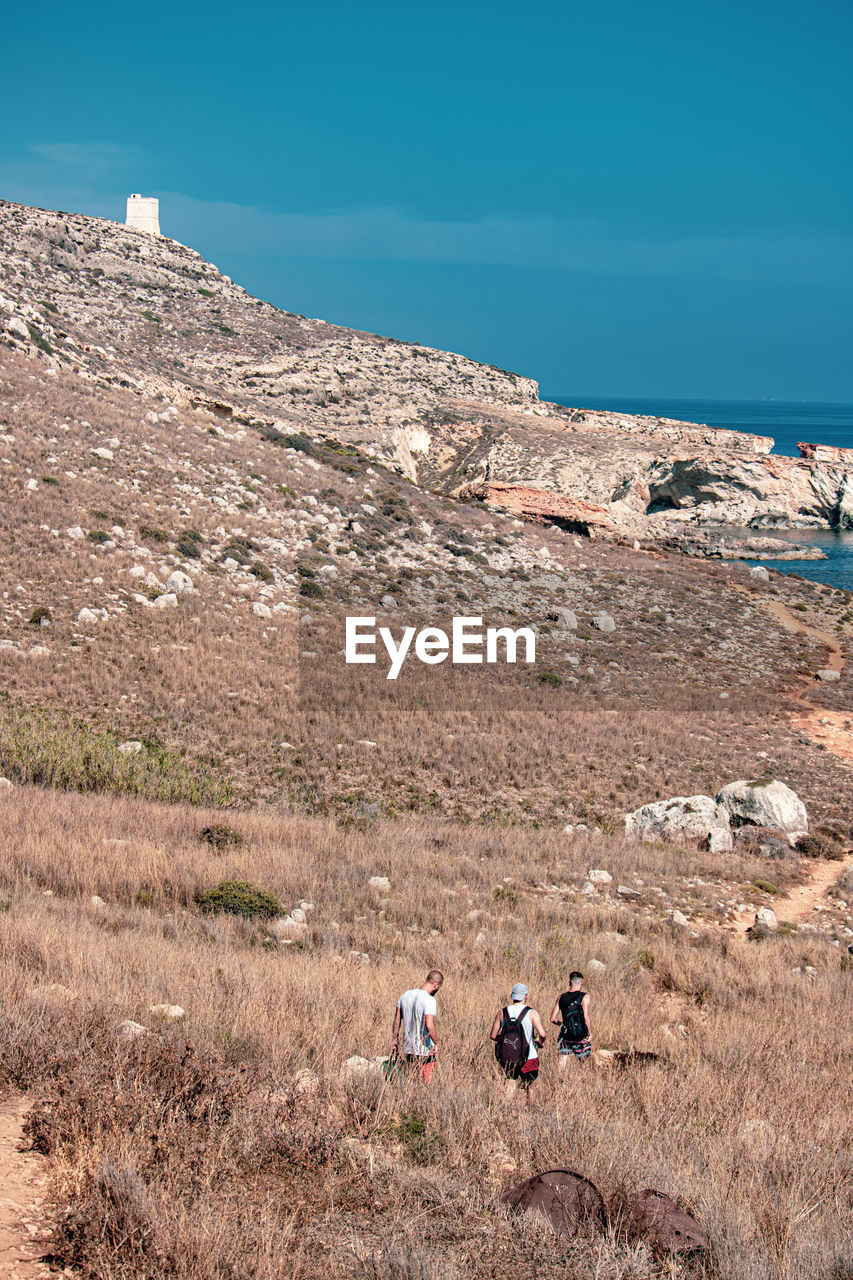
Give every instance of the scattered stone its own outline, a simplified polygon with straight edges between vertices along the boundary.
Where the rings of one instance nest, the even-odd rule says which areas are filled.
[[[577,617],[574,611],[566,607],[558,607],[553,610],[558,618],[557,627],[561,629],[576,630],[578,625]]]
[[[582,1229],[595,1228],[603,1232],[608,1227],[603,1198],[593,1183],[581,1175],[568,1170],[552,1170],[529,1178],[500,1197],[501,1203],[511,1210],[536,1213],[542,1216],[558,1236],[571,1237]]]
[[[686,915],[677,909],[672,912],[671,918],[671,922],[675,925],[679,927],[685,928],[689,927],[689,921]]]
[[[623,885],[618,885],[616,893],[623,898],[633,900],[639,899],[643,896],[640,891],[629,886]]]
[[[13,783],[7,778],[4,776],[0,778],[0,793],[7,792],[13,788]]]
[[[390,892],[390,878],[382,876],[373,876],[368,880],[369,887],[373,890],[381,892]]]
[[[84,624],[98,623],[99,619],[99,615],[94,611],[87,607],[80,609],[76,617],[76,622]]]
[[[130,1019],[126,1019],[119,1023],[117,1030],[120,1038],[131,1041],[147,1037],[153,1034],[149,1029],[142,1024]]]
[[[588,882],[595,884],[607,884],[612,882],[613,877],[609,872],[603,869],[592,869],[588,871]]]
[[[179,1005],[167,1004],[158,1004],[150,1007],[150,1013],[156,1016],[170,1020],[175,1021],[185,1018],[185,1009]]]
[[[261,601],[255,601],[252,605],[252,611],[254,615],[264,619],[272,619],[272,611],[270,607]]]
[[[291,911],[289,918],[297,923],[304,923],[306,920],[306,913],[300,906]]]
[[[20,316],[13,315],[5,317],[5,327],[7,331],[23,338],[29,342],[30,336],[29,330],[24,320]]]
[[[754,579],[761,581],[768,582],[770,579],[770,574],[766,567],[758,565],[750,569],[749,576]]]
[[[355,1054],[343,1063],[340,1070],[340,1076],[345,1079],[362,1079],[366,1077],[379,1074],[382,1066],[375,1062]]]
[[[154,602],[154,606],[161,609],[177,607],[178,603],[177,595],[173,592],[167,592],[158,596]]]
[[[291,915],[274,917],[266,926],[268,934],[280,941],[301,941],[307,937],[307,924],[303,921],[294,920]]]
[[[589,961],[586,967],[589,973],[602,973],[606,971],[607,967],[604,963],[599,960],[594,958]]]
[[[673,842],[686,837],[705,841],[712,852],[729,851],[733,848],[729,814],[726,808],[709,796],[697,795],[688,797],[677,797],[644,805],[625,816],[625,836],[647,842],[654,841]]]
[[[143,743],[138,740],[128,740],[118,745],[118,752],[124,754],[139,754],[143,749]]]
[[[84,530],[79,526],[74,526],[66,530],[67,536],[73,540],[78,541],[85,537]]]
[[[592,625],[598,630],[604,633],[610,633],[615,631],[616,625],[614,618],[608,612],[599,612],[592,620]]]
[[[110,461],[114,459],[114,454],[111,449],[104,447],[97,447],[91,450],[93,454],[103,460],[108,460]]]
[[[773,909],[767,906],[761,906],[757,912],[755,918],[755,924],[772,931],[777,929],[778,923],[776,915]]]
[[[807,834],[809,827],[807,813],[804,805],[795,792],[778,780],[752,782],[740,780],[723,787],[716,797],[717,802],[726,808],[734,825],[739,826],[746,824],[779,829],[794,838]]]
[[[353,963],[364,965],[370,965],[370,957],[368,953],[361,952],[357,950],[350,950],[348,954],[348,959]]]
[[[833,669],[824,668],[816,670],[816,680],[823,682],[835,682],[840,680],[840,672]]]
[[[293,1092],[298,1096],[315,1096],[319,1093],[320,1085],[320,1078],[314,1071],[309,1068],[302,1068],[295,1074],[293,1085]]]
[[[397,601],[394,596],[387,594],[382,597],[381,602],[382,607],[388,609],[397,609]]]
[[[90,904],[95,907],[106,907],[106,902],[98,895],[92,895],[90,898]]]

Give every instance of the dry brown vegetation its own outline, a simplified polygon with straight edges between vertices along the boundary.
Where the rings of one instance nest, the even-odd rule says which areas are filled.
[[[711,1234],[712,1257],[692,1269],[725,1280],[852,1280],[853,1147],[849,1122],[850,1022],[851,871],[821,862],[818,910],[796,925],[812,863],[625,843],[624,812],[658,797],[711,793],[735,778],[779,777],[806,801],[818,850],[838,852],[852,837],[848,766],[816,740],[815,715],[832,712],[836,739],[850,703],[851,594],[776,574],[758,584],[744,568],[588,541],[425,492],[349,444],[278,431],[251,414],[279,397],[299,432],[376,416],[386,425],[426,412],[453,426],[440,404],[476,373],[489,422],[500,417],[502,374],[274,313],[178,246],[146,265],[143,241],[105,225],[49,216],[5,247],[11,292],[32,275],[45,295],[31,359],[0,349],[0,542],[0,772],[16,784],[0,791],[0,1088],[25,1090],[35,1101],[29,1134],[51,1160],[55,1261],[104,1280],[352,1277],[367,1280],[468,1280],[508,1274],[623,1280],[690,1274],[690,1268],[625,1240],[617,1215],[626,1195],[650,1185],[683,1198]],[[572,967],[588,968],[596,1046],[658,1055],[557,1080],[552,1041],[545,1053],[538,1109],[526,1111],[505,1099],[485,1036],[513,980],[524,978],[545,1017]],[[346,613],[372,614],[389,626],[439,624],[460,613],[537,629],[537,667],[430,668],[411,662],[395,684],[383,668],[346,667],[341,654]],[[440,998],[441,1062],[434,1088],[341,1071],[348,1058],[385,1052],[395,997],[437,964],[448,976]],[[554,1166],[573,1167],[598,1183],[615,1218],[607,1237],[558,1242],[535,1222],[508,1220],[494,1196],[526,1175]],[[284,905],[313,902],[303,937],[283,943],[271,922],[203,913],[198,898],[225,880],[254,883]],[[240,373],[244,418],[166,402],[177,380],[215,398],[225,357]],[[278,385],[246,363],[236,316],[264,358],[285,340],[294,359]],[[303,386],[298,361],[313,342],[341,365],[339,390],[316,392],[327,371],[315,361]],[[790,923],[763,941],[745,942],[741,932],[762,904]],[[196,588],[168,607],[155,606],[175,568]],[[814,684],[833,637],[842,679]],[[134,1018],[154,1034],[126,1041],[117,1028]],[[593,867],[612,873],[611,885],[584,892]],[[187,1012],[177,1024],[151,1012],[174,1002]],[[388,898],[369,889],[372,874],[391,878]],[[577,630],[560,628],[558,607],[576,611]],[[812,631],[801,635],[782,624],[796,614]],[[600,610],[613,615],[615,631],[595,628]]]
[[[626,1193],[650,1185],[685,1198],[711,1234],[715,1277],[849,1277],[853,1186],[848,1104],[851,1027],[838,1013],[850,1000],[851,971],[827,939],[793,933],[750,945],[726,933],[705,914],[707,892],[747,893],[762,864],[736,857],[624,844],[611,838],[568,844],[558,832],[486,831],[443,824],[374,824],[364,833],[322,821],[234,815],[242,843],[218,849],[199,836],[216,814],[127,800],[18,789],[4,795],[1,1072],[5,1085],[33,1091],[37,1101],[30,1135],[52,1158],[56,1257],[101,1277],[173,1275],[192,1277],[279,1276],[284,1258],[294,1276],[486,1277],[523,1264],[546,1276],[646,1277],[690,1273],[620,1236],[560,1243],[533,1223],[509,1222],[493,1196],[532,1171],[567,1165],[594,1179],[613,1208]],[[596,1044],[656,1052],[659,1060],[641,1068],[578,1070],[565,1086],[556,1079],[553,1043],[545,1050],[538,1111],[506,1102],[485,1037],[511,982],[523,975],[546,1016],[569,971],[594,959],[607,969],[589,973]],[[387,1052],[393,1000],[435,964],[447,973],[440,999],[441,1063],[434,1088],[341,1075],[347,1057]],[[198,891],[229,878],[253,880],[287,904],[314,902],[304,944],[276,945],[262,923],[199,915],[193,903]],[[694,932],[667,925],[660,912],[576,892],[589,865],[604,865],[629,883],[639,874],[653,904],[661,888],[694,917]],[[158,1036],[125,1043],[116,1028],[127,1017],[149,1026]],[[164,1026],[149,1007],[175,1001],[187,1010],[184,1023]],[[367,886],[374,873],[391,878],[386,902]]]

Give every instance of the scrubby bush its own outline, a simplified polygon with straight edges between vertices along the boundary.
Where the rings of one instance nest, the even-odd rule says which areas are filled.
[[[230,880],[222,882],[217,886],[198,895],[195,900],[199,908],[204,914],[214,914],[223,913],[237,915],[245,918],[270,917],[281,914],[282,908],[275,895],[248,882]]]
[[[305,597],[322,599],[324,596],[323,588],[315,581],[311,580],[304,580],[301,584],[299,590],[299,594]]]
[[[796,842],[796,850],[808,858],[820,858],[832,860],[841,860],[844,855],[843,847],[835,840],[824,834],[815,833],[802,836]]]
[[[236,847],[243,844],[243,837],[240,832],[226,824],[214,824],[204,827],[199,833],[199,839],[218,850],[228,847]]]

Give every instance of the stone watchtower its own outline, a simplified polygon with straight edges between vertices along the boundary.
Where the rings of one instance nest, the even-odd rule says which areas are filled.
[[[144,197],[138,194],[131,194],[127,199],[127,207],[126,226],[154,235],[160,235],[159,218],[159,199],[151,197]]]

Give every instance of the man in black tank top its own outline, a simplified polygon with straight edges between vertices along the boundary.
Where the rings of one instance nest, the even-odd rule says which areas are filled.
[[[589,1061],[591,1054],[590,1021],[590,995],[582,990],[583,974],[574,970],[569,977],[569,990],[561,995],[555,1003],[550,1020],[552,1024],[559,1025],[558,1042],[559,1064],[562,1072],[570,1060]]]

